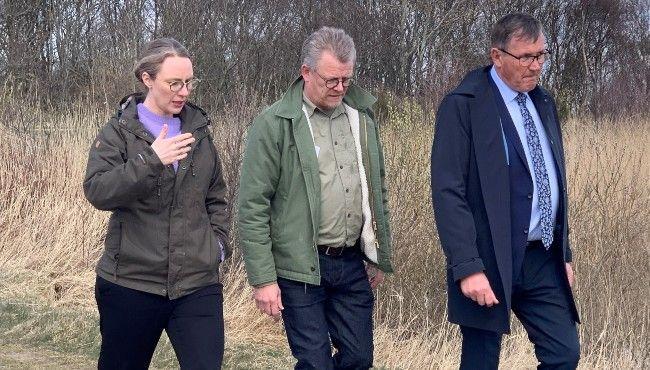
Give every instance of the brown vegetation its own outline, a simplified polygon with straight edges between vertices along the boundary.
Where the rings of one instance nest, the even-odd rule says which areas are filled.
[[[82,316],[96,318],[93,294],[94,265],[101,251],[108,213],[95,210],[84,199],[81,186],[88,148],[98,130],[112,112],[74,106],[61,113],[47,113],[22,101],[6,98],[0,102],[0,153],[4,160],[0,162],[0,302],[18,302],[77,312]],[[648,345],[650,322],[650,263],[648,242],[650,230],[650,165],[647,141],[650,121],[630,118],[608,122],[573,119],[564,124],[564,134],[569,177],[571,241],[573,247],[577,280],[576,293],[581,314],[582,368],[648,368],[650,364]],[[459,350],[459,336],[456,328],[445,321],[444,263],[433,221],[429,190],[429,161],[433,116],[415,104],[385,98],[382,134],[386,156],[394,238],[396,272],[376,293],[376,363],[387,368],[414,369],[457,367]],[[261,367],[289,367],[291,363],[281,326],[259,313],[252,302],[239,252],[223,266],[227,351],[235,351],[243,345],[278,349],[280,360],[261,354],[254,362]],[[223,155],[232,200],[236,195],[239,163],[245,129],[261,105],[258,99],[240,98],[214,121],[215,139]],[[534,367],[533,351],[521,327],[516,323],[513,335],[505,338],[502,362],[504,368]],[[50,331],[55,342],[67,334],[55,326],[69,327],[74,323],[61,319],[48,325],[12,328],[7,338],[35,335],[35,331]],[[80,345],[97,344],[99,334],[94,332],[83,338],[66,338]]]

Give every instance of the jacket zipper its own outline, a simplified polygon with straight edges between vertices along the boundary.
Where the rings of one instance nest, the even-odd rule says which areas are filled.
[[[317,245],[317,237],[318,237],[316,233],[313,234],[312,243],[312,248],[314,252],[315,259],[315,263],[314,270],[319,265],[319,261]],[[291,126],[294,127],[297,123],[295,118],[291,118]],[[309,122],[309,118],[305,116],[307,120],[307,124],[311,132],[311,127]],[[311,205],[309,205],[310,213],[310,215],[313,211]],[[305,294],[307,287],[305,283],[305,285]],[[313,141],[313,137],[312,135],[312,139]],[[303,172],[303,176],[305,175]],[[313,226],[312,224],[312,228],[313,230]]]
[[[366,180],[368,188],[369,194],[369,204],[371,212],[372,220],[372,224],[375,236],[375,248],[379,250],[380,248],[378,241],[378,233],[376,221],[376,214],[374,208],[374,195],[372,186],[371,171],[371,166],[368,145],[369,138],[366,123],[366,119],[365,115],[362,115],[363,128],[366,136],[366,146],[365,150],[367,157]]]

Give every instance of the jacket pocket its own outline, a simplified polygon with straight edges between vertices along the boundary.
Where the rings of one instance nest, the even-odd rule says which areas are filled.
[[[214,231],[210,228],[209,232],[211,233],[212,239],[212,245],[210,257],[210,266],[214,268],[214,269],[218,269],[218,267],[221,261],[221,243],[220,239]]]
[[[125,226],[123,222],[119,222],[119,241],[118,245],[117,250],[114,256],[115,263],[114,272],[114,278],[117,279],[118,270],[119,266],[120,253],[122,245],[122,240],[124,240],[124,238]]]
[[[117,274],[120,255],[123,239],[124,228],[123,221],[114,214],[111,218],[108,224],[106,237],[105,238],[105,247],[104,258],[106,262],[105,267],[112,272],[114,278],[117,279]]]

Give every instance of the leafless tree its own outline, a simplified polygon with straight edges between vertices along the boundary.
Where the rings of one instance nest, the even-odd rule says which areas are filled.
[[[342,27],[356,39],[358,54],[357,77],[364,86],[402,98],[413,99],[431,110],[446,92],[470,69],[490,62],[487,57],[489,28],[497,19],[509,12],[522,11],[535,15],[545,26],[552,62],[547,65],[543,83],[557,96],[562,114],[590,113],[595,116],[647,113],[642,102],[648,100],[650,79],[650,15],[648,0],[454,0],[438,1],[416,0],[358,0],[354,1],[292,0],[123,0],[115,1],[87,0],[0,0],[0,81],[5,87],[55,106],[81,100],[91,103],[109,104],[137,88],[130,69],[143,43],[155,37],[172,36],[184,43],[194,55],[196,74],[204,81],[195,98],[218,110],[243,91],[272,98],[277,97],[297,75],[301,43],[308,34],[322,25]]]

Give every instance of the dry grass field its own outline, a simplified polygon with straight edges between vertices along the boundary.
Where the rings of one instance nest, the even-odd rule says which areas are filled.
[[[84,199],[81,186],[89,144],[112,111],[71,106],[67,112],[47,113],[13,98],[0,98],[0,218],[0,367],[30,367],[92,368],[98,351],[99,336],[93,292],[94,266],[101,252],[108,213],[95,210]],[[650,369],[650,153],[650,121],[630,118],[607,122],[573,119],[564,123],[564,136],[569,178],[571,239],[577,277],[576,295],[583,323],[579,328],[582,345],[581,369]],[[392,369],[433,369],[458,367],[459,338],[458,329],[445,321],[444,263],[433,221],[429,190],[429,155],[432,133],[432,115],[406,103],[387,102],[382,132],[389,180],[396,272],[377,292],[375,344],[377,367]],[[251,301],[251,290],[246,283],[240,253],[223,266],[226,328],[226,369],[289,369],[293,364],[281,325],[261,315]],[[235,195],[243,132],[260,105],[242,101],[223,115],[228,121],[215,116],[214,136],[223,154],[231,196]],[[515,322],[513,334],[504,338],[501,364],[504,369],[535,368],[533,349],[520,325]],[[163,338],[155,355],[154,368],[177,367],[167,339]]]

